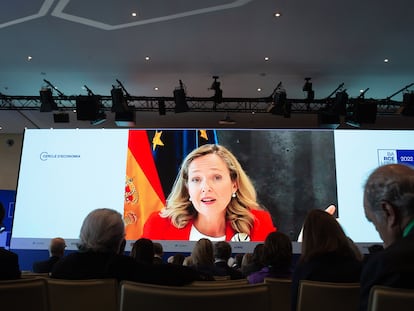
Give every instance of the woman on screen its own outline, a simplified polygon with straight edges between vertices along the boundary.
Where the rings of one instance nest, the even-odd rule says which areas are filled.
[[[167,201],[167,205],[159,212],[153,213],[145,223],[143,237],[155,240],[188,240],[197,241],[202,238],[207,238],[213,241],[225,240],[230,241],[264,241],[268,233],[276,231],[269,213],[259,206],[257,201],[256,192],[252,183],[236,158],[229,150],[222,146],[213,144],[206,144],[192,151],[184,160]]]

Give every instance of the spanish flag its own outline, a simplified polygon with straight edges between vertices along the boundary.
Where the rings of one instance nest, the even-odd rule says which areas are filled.
[[[145,222],[150,214],[163,208],[165,204],[165,196],[163,192],[158,173],[156,168],[146,130],[129,130],[126,172],[125,196],[124,207],[124,219],[126,227],[126,240],[135,240],[141,237]]]

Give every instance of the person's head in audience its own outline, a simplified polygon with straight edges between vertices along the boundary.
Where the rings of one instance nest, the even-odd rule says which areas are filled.
[[[183,265],[185,257],[184,255],[180,253],[176,253],[168,258],[168,263],[176,265]]]
[[[414,171],[411,167],[400,164],[391,164],[379,167],[370,175],[365,184],[364,191],[364,210],[367,218],[375,227],[384,243],[385,249],[404,236],[404,231],[414,219]]]
[[[154,252],[154,263],[158,264],[163,263],[163,256],[164,252],[163,251],[163,247],[161,243],[157,242],[153,242]]]
[[[345,234],[342,228],[334,216],[320,209],[311,209],[308,213],[305,219],[303,229],[303,233],[302,250],[300,260],[302,262],[306,262],[315,257],[328,253],[336,253],[336,254],[359,259],[350,243],[349,239]]]
[[[244,254],[242,253],[237,253],[234,257],[234,261],[232,267],[238,269],[240,269],[242,265],[242,262]]]
[[[214,264],[214,258],[213,245],[212,243],[209,239],[203,238],[196,242],[193,248],[191,255],[193,265],[197,267],[198,266],[209,266]]]
[[[403,164],[388,164],[377,168],[370,174],[364,186],[364,196],[363,201],[365,214],[368,220],[373,224],[384,244],[384,250],[379,246],[369,249],[373,253],[367,257],[363,267],[360,282],[360,311],[369,309],[370,296],[375,285],[397,288],[413,289],[414,267],[413,263],[414,253],[414,168]]]
[[[253,263],[253,253],[245,253],[242,258],[241,265],[241,269],[243,273],[247,268],[248,267]]]
[[[111,209],[104,208],[94,210],[89,213],[84,220],[80,230],[80,237],[79,250],[83,251],[102,252],[119,254],[125,234],[124,222],[120,213]]]
[[[232,249],[230,243],[229,243],[225,241],[219,241],[214,244],[214,256],[215,260],[219,260],[224,261],[227,263],[232,253]]]
[[[60,257],[64,256],[64,252],[67,245],[64,239],[60,237],[55,237],[57,238],[53,238],[50,242],[49,251],[50,256],[53,257]]]
[[[190,256],[186,256],[183,261],[183,266],[193,266],[193,262],[191,254]]]
[[[270,233],[265,240],[263,250],[263,262],[266,266],[278,269],[290,270],[292,263],[292,243],[290,239],[287,235],[279,231]]]
[[[253,252],[252,261],[255,265],[260,266],[264,265],[263,264],[263,263],[264,243],[258,243],[254,248]]]
[[[130,254],[131,258],[132,257],[138,262],[147,264],[151,264],[153,263],[154,255],[154,247],[153,242],[149,239],[143,238],[139,238],[141,239],[136,240],[133,245]]]

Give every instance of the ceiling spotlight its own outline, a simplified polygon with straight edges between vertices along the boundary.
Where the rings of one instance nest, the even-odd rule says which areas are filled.
[[[264,57],[265,62],[266,61],[269,61],[270,58],[268,57]]]
[[[28,56],[27,59],[29,61],[33,60],[32,59],[32,56]]]
[[[387,59],[386,57],[384,60],[384,63],[388,63],[389,61],[388,57]]]
[[[282,15],[282,13],[280,12],[275,12],[274,15],[274,17],[281,17]]]
[[[263,90],[261,88],[257,88],[257,91],[260,92]]]
[[[135,13],[134,11],[131,15],[134,17],[138,16],[137,15],[136,11]]]
[[[148,57],[147,55],[145,58],[146,61],[149,61],[150,59],[149,55]]]
[[[158,87],[154,87],[154,90],[157,91],[160,89]]]

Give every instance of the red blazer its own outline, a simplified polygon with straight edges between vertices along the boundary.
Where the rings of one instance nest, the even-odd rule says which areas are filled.
[[[190,233],[193,223],[192,219],[184,228],[176,228],[171,222],[170,218],[162,218],[159,214],[159,212],[154,212],[149,217],[144,226],[142,237],[154,240],[189,240]],[[254,222],[252,230],[251,228],[250,239],[252,241],[264,241],[268,234],[277,230],[273,223],[269,212],[262,210],[254,210],[250,210],[254,217]],[[236,232],[234,231],[229,222],[226,223],[226,240],[229,242]]]

